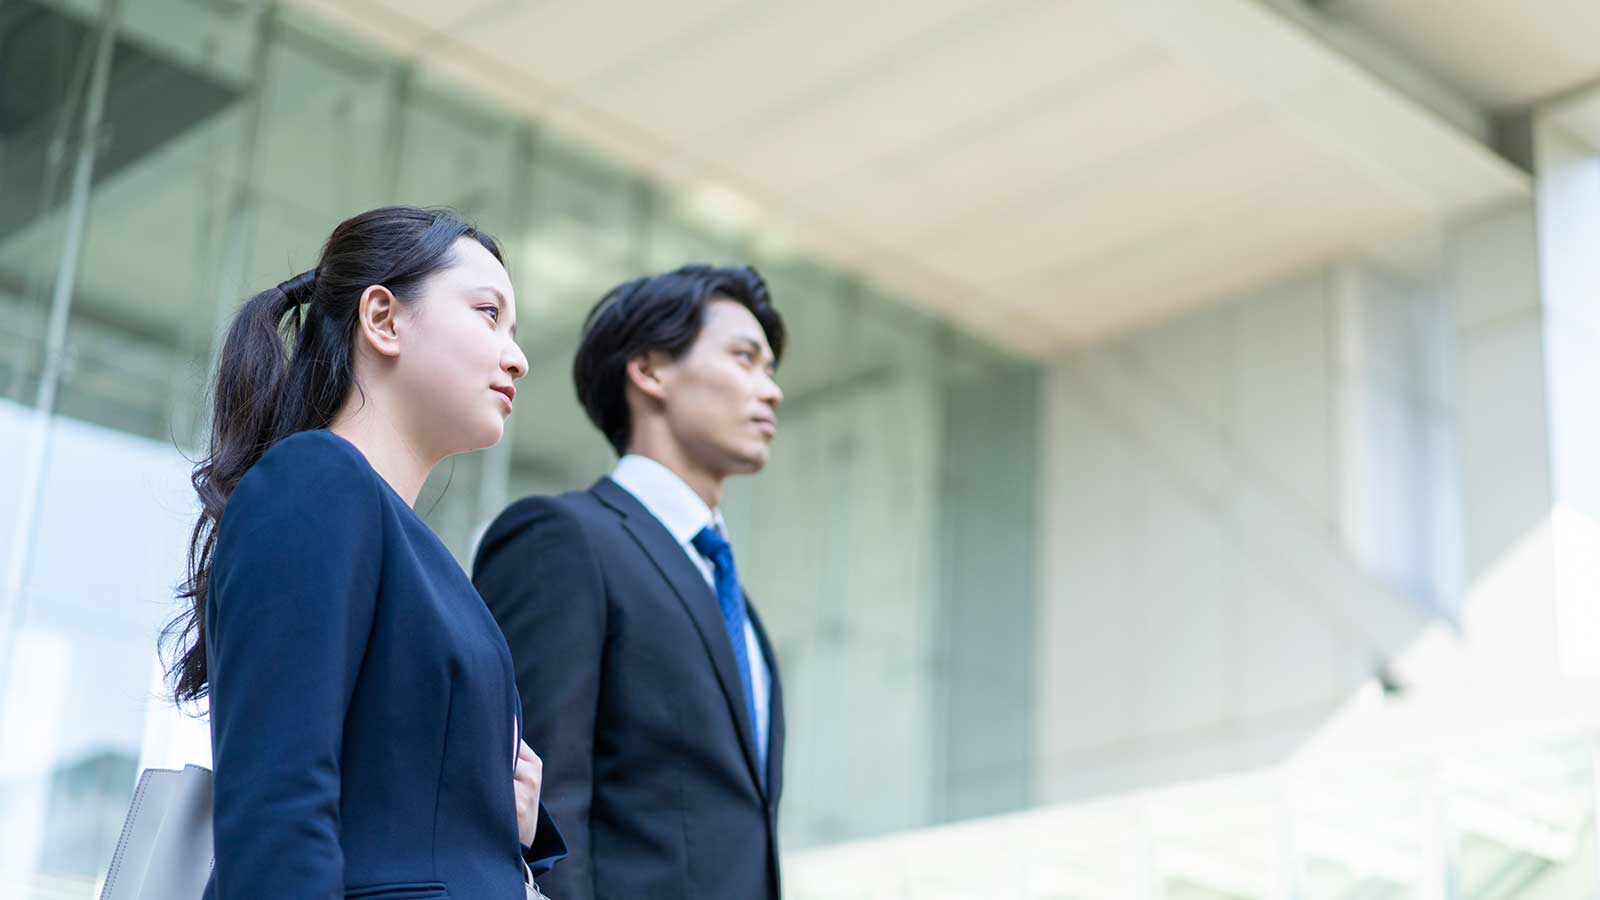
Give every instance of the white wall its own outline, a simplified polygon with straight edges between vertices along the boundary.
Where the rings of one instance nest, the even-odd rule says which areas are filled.
[[[1373,740],[1373,722],[1405,722],[1415,730],[1491,720],[1533,690],[1560,698],[1547,518],[1550,503],[1537,251],[1532,210],[1524,206],[1490,213],[1439,236],[1429,262],[1401,273],[1369,261],[1347,261],[1107,345],[1076,352],[1054,364],[1045,388],[1040,571],[1038,801],[1044,803],[1266,764],[1303,748]],[[1388,701],[1351,705],[1381,665],[1407,688]],[[1565,714],[1554,699],[1540,714]]]

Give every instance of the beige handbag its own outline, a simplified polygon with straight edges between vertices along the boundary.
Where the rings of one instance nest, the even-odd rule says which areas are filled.
[[[99,900],[201,900],[213,867],[212,796],[212,771],[190,764],[182,770],[147,769],[141,774]]]
[[[212,821],[212,771],[190,764],[182,770],[146,769],[140,776],[99,900],[201,900],[214,864]],[[533,880],[525,861],[523,867],[527,900],[548,900]]]

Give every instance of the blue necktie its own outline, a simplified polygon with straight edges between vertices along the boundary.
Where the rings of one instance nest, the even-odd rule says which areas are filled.
[[[756,743],[761,783],[765,784],[766,748],[761,740],[756,710],[750,660],[745,635],[747,616],[744,594],[740,585],[730,545],[719,529],[709,524],[695,535],[692,541],[694,548],[713,563],[715,589],[726,631],[732,645],[733,654],[741,676],[753,737]]]

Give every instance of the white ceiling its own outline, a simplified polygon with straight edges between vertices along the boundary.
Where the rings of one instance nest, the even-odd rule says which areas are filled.
[[[869,4],[830,0],[794,3],[723,0],[437,3],[426,0],[298,0],[306,7],[544,120],[681,189],[691,200],[872,278],[884,287],[964,327],[1025,353],[1045,355],[1159,320],[1527,191],[1524,174],[1256,0],[906,0]],[[1422,24],[1432,3],[1404,0],[1416,15],[1395,20]],[[1389,4],[1352,0],[1350,15]]]
[[[1517,107],[1595,82],[1600,76],[1600,6],[1592,0],[1328,0],[1322,4],[1330,15],[1359,25],[1453,83],[1472,100],[1491,111]]]

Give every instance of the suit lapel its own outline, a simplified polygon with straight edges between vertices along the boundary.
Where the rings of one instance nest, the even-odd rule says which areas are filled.
[[[742,683],[716,596],[699,570],[664,526],[633,495],[609,478],[603,478],[590,489],[597,498],[621,515],[624,527],[652,562],[682,604],[699,633],[735,722],[749,772],[760,790],[753,724],[749,719]]]
[[[769,676],[768,743],[767,749],[766,798],[769,807],[775,807],[781,795],[782,767],[785,732],[782,698],[776,655],[765,629],[747,595],[746,606],[764,658]]]

